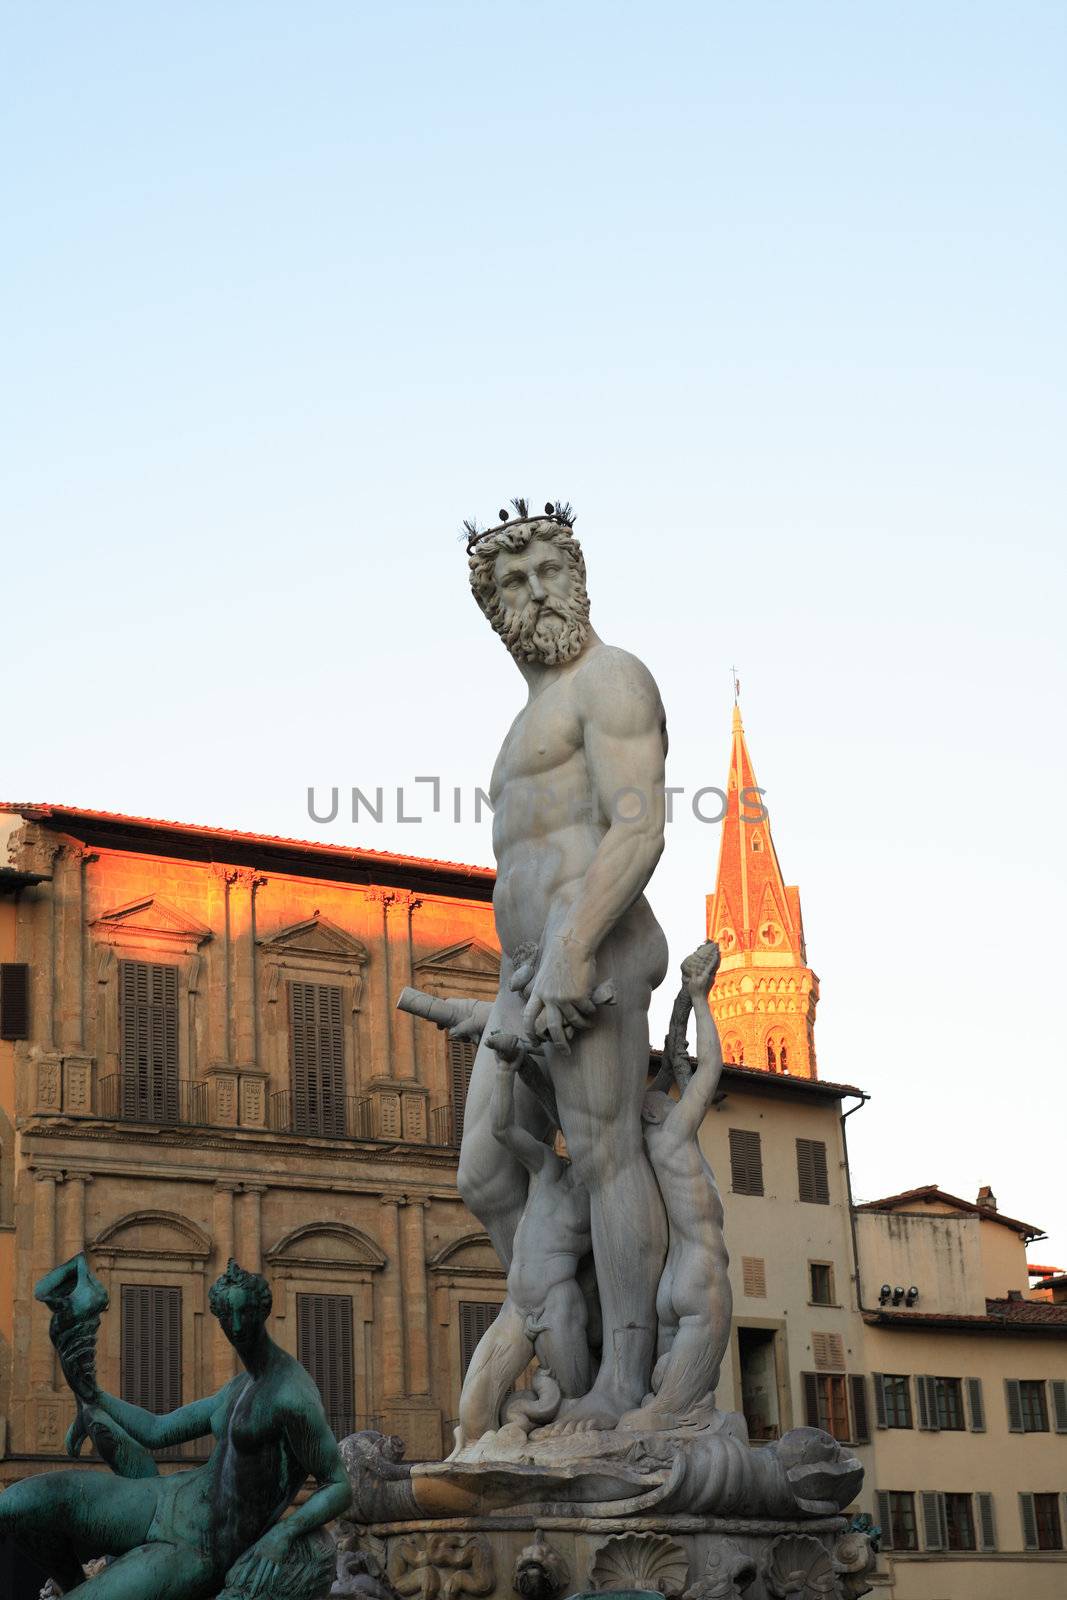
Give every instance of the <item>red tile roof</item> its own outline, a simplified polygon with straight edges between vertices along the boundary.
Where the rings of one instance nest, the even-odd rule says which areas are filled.
[[[863,1313],[866,1324],[902,1331],[911,1328],[920,1330],[938,1328],[949,1331],[1026,1336],[1053,1337],[1067,1335],[1067,1305],[1025,1300],[986,1299],[986,1315],[933,1312],[901,1311],[874,1309]]]
[[[438,859],[399,854],[360,847],[297,839],[191,823],[60,805],[52,803],[0,802],[0,812],[20,814],[28,819],[77,824],[97,822],[201,837],[207,840],[267,846],[292,850],[320,857],[377,862],[383,865],[422,868],[464,875],[491,885],[496,878],[493,868]]]
[[[1024,1299],[1017,1300],[1008,1298],[986,1299],[987,1315],[998,1320],[1016,1323],[1057,1324],[1067,1329],[1067,1304],[1056,1304],[1049,1302]]]
[[[1044,1231],[1040,1228],[1007,1216],[997,1211],[979,1206],[947,1192],[934,1183],[880,1199],[859,1204],[854,1208],[860,1212],[878,1212],[895,1211],[909,1206],[914,1203],[940,1202],[967,1214],[972,1214],[988,1220],[1000,1223],[1029,1239],[1039,1239],[1045,1237]]]

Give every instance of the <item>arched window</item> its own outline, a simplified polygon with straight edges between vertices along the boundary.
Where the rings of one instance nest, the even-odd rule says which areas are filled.
[[[738,1065],[744,1065],[744,1047],[742,1042],[736,1035],[728,1035],[723,1046],[724,1060],[727,1064]]]
[[[782,1030],[776,1029],[768,1035],[766,1041],[766,1061],[768,1070],[775,1073],[789,1073],[789,1043],[788,1036]]]

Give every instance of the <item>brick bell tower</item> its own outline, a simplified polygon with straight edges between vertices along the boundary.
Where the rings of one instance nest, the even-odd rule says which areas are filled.
[[[725,1061],[800,1077],[817,1078],[814,1038],[814,1019],[819,990],[818,978],[807,964],[798,887],[785,885],[746,743],[739,707],[734,705],[726,813],[723,821],[715,892],[707,897],[707,934],[721,945],[722,964],[711,995],[711,1008],[721,1036]]]

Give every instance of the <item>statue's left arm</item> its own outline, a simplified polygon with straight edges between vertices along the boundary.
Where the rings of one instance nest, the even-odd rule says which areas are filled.
[[[722,1047],[717,1027],[709,1005],[709,993],[719,966],[720,956],[718,945],[709,941],[683,963],[682,970],[691,998],[695,1023],[697,1066],[678,1103],[668,1117],[667,1125],[673,1135],[680,1138],[695,1136],[716,1094],[723,1069]]]
[[[551,929],[524,1015],[524,1029],[529,1036],[548,1033],[556,1047],[567,1050],[563,1025],[588,1026],[597,951],[607,935],[643,892],[664,848],[666,723],[658,690],[647,668],[625,652],[604,646],[589,660],[578,679],[577,691],[592,798],[606,830],[561,923]]]
[[[156,1450],[205,1437],[212,1433],[212,1418],[223,1392],[190,1403],[170,1413],[156,1414],[100,1390],[95,1400],[100,1409],[120,1425],[132,1439],[149,1450]]]

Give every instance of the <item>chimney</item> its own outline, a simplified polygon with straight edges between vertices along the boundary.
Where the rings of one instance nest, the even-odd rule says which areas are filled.
[[[1023,1301],[1023,1296],[1022,1291],[1017,1289],[1009,1289],[1007,1293],[1008,1300],[1014,1302]]]
[[[989,1185],[983,1185],[978,1192],[976,1204],[980,1210],[996,1213],[998,1208],[996,1197]]]

